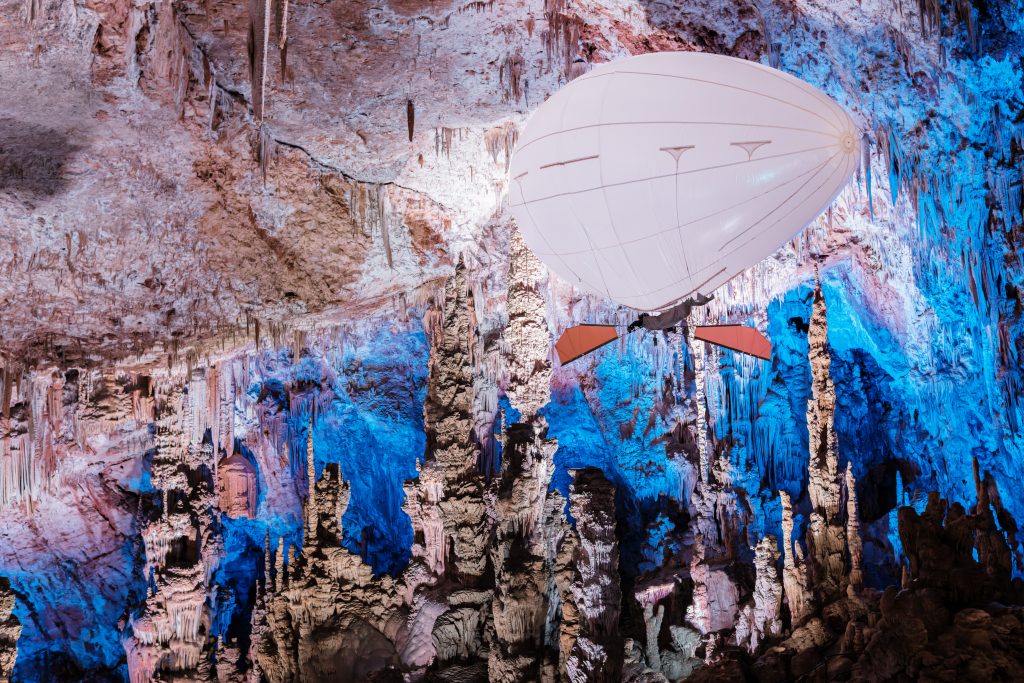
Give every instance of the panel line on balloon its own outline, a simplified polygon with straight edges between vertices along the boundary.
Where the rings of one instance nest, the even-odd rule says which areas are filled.
[[[651,310],[661,310],[677,303],[697,292],[706,285],[728,271],[727,268],[723,267],[696,286],[681,296]],[[688,278],[682,278],[661,287],[631,296],[622,297],[629,299],[634,299],[648,296],[655,293],[671,288]]]
[[[738,161],[682,171],[605,184],[601,186],[567,191],[530,199],[526,203],[541,201],[614,187],[618,187],[640,183],[644,183],[655,180],[738,166],[749,163],[749,161]],[[833,148],[835,144],[829,144],[762,157],[756,161],[764,161]]]
[[[646,236],[632,239],[622,240],[619,245],[624,246],[647,240],[673,232],[679,233],[680,229],[707,220],[716,216],[733,210],[737,207],[758,200],[779,190],[790,184],[798,181],[809,174],[813,175],[828,163],[830,159],[826,159],[822,164],[811,168],[796,176],[785,180],[763,192],[759,193],[720,209],[685,222],[678,223],[672,227]],[[573,255],[588,251],[587,248],[575,251],[560,252],[564,255]],[[594,247],[598,250],[603,250],[616,248],[612,247]]]
[[[730,244],[743,237],[746,232],[750,232],[756,225],[767,218],[780,209],[803,189],[813,180],[815,176],[811,176],[789,197],[786,198],[783,202],[773,209],[763,218],[744,230],[736,234],[719,248],[720,254]],[[792,209],[782,215],[764,229],[755,234],[750,239],[723,256],[727,256],[744,247],[767,230],[781,222],[783,218],[793,213],[797,209]],[[831,179],[842,166],[837,166],[833,171],[826,176],[811,192],[812,196]],[[827,160],[821,165],[823,167],[830,163],[840,154],[838,152]],[[836,199],[835,197],[827,203],[830,204]]]
[[[765,69],[766,73],[772,77],[783,82],[796,87],[801,91],[811,96],[826,106],[834,118],[839,116],[836,110],[836,102],[816,87],[812,86],[801,79],[791,80],[785,77],[787,74],[781,73],[777,73],[772,69]],[[837,122],[840,130],[842,127],[842,121],[840,118]]]
[[[529,207],[530,201],[524,201],[521,205],[525,211],[528,219],[534,229],[547,246],[548,250],[552,250],[552,246],[543,231],[537,230],[537,223]],[[582,282],[582,279],[560,254],[550,251],[548,257],[552,259],[556,259],[561,262],[572,275],[576,278],[578,282]],[[520,191],[522,195],[521,183],[520,185]],[[519,176],[520,178],[527,173],[525,173]]]
[[[550,163],[540,166],[540,170],[542,170],[554,167],[560,167],[580,162],[599,159],[599,155],[590,155],[592,156],[581,157],[564,161]]]
[[[703,125],[729,127],[744,127],[762,129],[767,128],[790,131],[810,133],[823,136],[834,137],[834,133],[827,131],[818,130],[795,126],[785,126],[776,124],[714,121],[690,121],[668,120],[657,120],[653,121],[628,121],[599,123],[572,127],[546,134],[524,142],[516,151],[520,152],[537,142],[556,136],[596,128],[619,126],[648,126],[671,125]]]
[[[630,298],[645,297],[660,291],[671,288],[673,286],[685,281],[687,278],[681,278],[662,287],[640,293]],[[696,287],[683,296],[688,296],[699,290],[702,287],[713,280],[726,270],[725,267]],[[829,182],[838,170],[843,167],[842,165],[837,167],[814,189],[814,193],[819,190]],[[745,242],[726,254],[722,254],[722,258],[727,257],[734,253],[745,246],[751,241],[757,237],[757,235],[752,236]],[[773,222],[769,228],[779,224],[785,217],[793,213],[795,211],[795,207]],[[800,188],[794,192],[792,196],[796,194],[811,181],[814,176],[810,178],[802,184]],[[838,152],[821,164],[824,166],[831,162],[839,154]],[[733,241],[742,235],[738,235],[729,240],[726,244]],[[773,213],[783,206],[781,205],[770,213]],[[850,162],[849,156],[845,165],[848,166]],[[754,227],[752,226],[743,232],[747,232]],[[763,234],[763,231],[757,234]],[[762,221],[758,221],[759,224]]]
[[[655,74],[643,72],[629,71],[617,71],[616,74],[630,74],[638,76],[651,76],[682,80],[704,83],[742,92],[772,100],[780,103],[800,110],[823,121],[834,129],[836,133],[842,132],[834,123],[814,111],[789,101],[766,94],[762,92],[725,84],[720,82],[697,78],[690,76],[684,76],[668,74]]]
[[[811,176],[806,179],[799,187],[786,197],[773,209],[764,216],[756,221],[745,229],[739,232],[723,243],[719,249],[720,253],[724,251],[730,244],[748,233],[762,222],[770,217],[804,189],[816,176],[817,172],[824,168],[834,160],[839,153],[837,152],[826,160],[815,169]],[[774,222],[769,227],[776,225],[779,221]],[[827,177],[831,178],[835,171]],[[820,185],[815,190],[820,189]]]
[[[660,150],[666,152],[672,156],[674,160],[676,173],[678,174],[679,168],[679,162],[682,154],[689,150],[694,149],[695,145],[684,145],[686,146],[661,147]],[[687,276],[691,276],[691,270],[685,247],[681,234],[677,228],[676,232],[679,243],[680,252],[682,255],[685,268],[686,268]],[[678,226],[680,220],[679,193],[678,182],[674,180],[674,199],[675,221]],[[662,251],[663,259],[667,259],[667,255]],[[651,188],[650,183],[647,187]]]
[[[699,290],[707,284],[726,271],[727,269],[724,267],[712,275],[695,287],[685,294],[684,297],[688,297],[693,294],[700,291]]]

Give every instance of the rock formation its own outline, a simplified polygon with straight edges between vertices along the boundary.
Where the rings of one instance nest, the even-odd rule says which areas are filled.
[[[496,499],[497,524],[494,545],[491,554],[495,576],[495,591],[492,603],[495,641],[491,647],[488,672],[491,681],[506,683],[523,680],[539,680],[543,657],[543,648],[548,610],[548,577],[546,573],[546,546],[543,526],[546,494],[551,474],[551,458],[555,445],[547,442],[534,431],[535,425],[527,422],[514,424],[508,429]]]
[[[834,426],[834,417],[836,400],[835,387],[829,372],[831,359],[828,347],[828,329],[826,305],[819,283],[815,289],[808,335],[812,378],[812,396],[807,409],[807,423],[810,451],[807,489],[812,508],[808,524],[808,544],[815,591],[820,600],[829,600],[837,596],[844,587],[845,577],[845,531],[840,515],[840,489],[838,441]]]
[[[756,574],[753,596],[753,604],[745,606],[736,626],[736,641],[752,652],[757,652],[762,642],[773,639],[782,634],[782,610],[783,588],[778,576],[777,569],[779,554],[775,537],[769,534],[756,544],[754,561]]]
[[[204,412],[200,409],[206,377],[194,375],[188,387],[171,390],[156,406],[159,416],[158,444],[153,464],[153,479],[162,500],[158,518],[151,520],[143,531],[145,562],[140,569],[147,588],[147,597],[141,608],[131,617],[123,639],[132,683],[144,683],[176,672],[194,675],[199,681],[211,677],[207,581],[218,559],[218,544],[213,536],[216,501],[210,479],[215,459],[212,447],[202,441]]]
[[[0,0],[0,576],[0,680],[63,681],[567,680],[1019,680],[1023,668],[1021,494],[1013,486],[1024,478],[1024,294],[1021,184],[1024,27],[1017,2],[821,3],[582,1],[187,2],[183,0]],[[655,50],[704,50],[778,67],[825,91],[863,127],[862,169],[819,219],[762,263],[723,286],[690,322],[755,324],[773,341],[770,362],[715,350],[680,333],[631,335],[571,365],[552,363],[552,337],[575,323],[628,324],[632,314],[545,272],[509,221],[509,162],[524,122],[539,103],[604,61]],[[641,278],[643,264],[606,253],[607,266]],[[569,215],[564,239],[581,238]]]
[[[231,517],[242,517],[255,518],[257,510],[258,485],[255,468],[252,463],[240,453],[237,452],[229,456],[222,458],[217,468],[219,505],[220,510],[225,514]]]
[[[488,664],[489,680],[502,683],[526,680],[539,680],[544,662],[544,647],[549,614],[550,560],[545,530],[548,490],[553,470],[553,454],[558,444],[546,438],[547,423],[536,413],[549,402],[551,369],[549,357],[551,342],[546,320],[544,299],[536,288],[545,270],[515,230],[511,239],[507,293],[508,323],[503,334],[507,347],[508,381],[506,392],[512,407],[521,414],[521,421],[508,426],[504,436],[501,466],[495,494],[495,539],[491,555],[495,578],[495,591],[492,605],[494,633]]]
[[[478,450],[468,438],[472,431],[471,413],[473,382],[469,348],[471,331],[469,323],[468,293],[464,266],[460,263],[445,289],[444,310],[432,350],[424,417],[428,448],[421,475],[422,481],[429,490],[428,501],[436,506],[441,529],[424,533],[425,541],[433,545],[425,548],[426,553],[440,560],[442,570],[449,565],[460,576],[469,581],[484,574],[487,558],[485,543],[487,537],[483,496],[483,478],[478,469]]]
[[[0,682],[7,683],[11,681],[17,656],[17,643],[22,631],[21,625],[18,619],[13,613],[15,605],[15,597],[10,587],[10,582],[5,578],[0,577]]]
[[[781,490],[780,495],[782,511],[783,551],[784,562],[783,571],[783,585],[791,619],[794,625],[801,624],[810,613],[813,607],[813,597],[809,589],[808,579],[804,564],[804,555],[799,542],[793,538],[794,525],[791,501],[787,492]]]
[[[618,625],[620,609],[621,593],[617,574],[607,569],[618,565],[619,558],[618,545],[615,532],[615,488],[598,469],[588,468],[574,472],[569,503],[570,513],[575,521],[579,542],[575,557],[575,572],[571,592],[580,622],[565,665],[567,679],[575,683],[587,681],[618,681],[621,674],[623,655],[623,639]]]

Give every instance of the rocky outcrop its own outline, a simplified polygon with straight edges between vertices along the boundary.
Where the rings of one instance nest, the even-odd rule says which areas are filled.
[[[10,583],[6,578],[0,577],[0,683],[10,683],[13,673],[18,651],[17,643],[22,631],[20,622],[13,612],[15,605],[15,596],[10,587]]]
[[[255,518],[257,510],[258,482],[254,465],[241,453],[237,452],[220,460],[217,467],[218,504],[221,511],[230,517]]]
[[[707,558],[704,538],[699,534],[695,537],[690,566],[690,576],[694,585],[692,602],[686,609],[686,620],[704,634],[734,628],[737,612],[738,592],[736,587],[725,571],[717,567]]]

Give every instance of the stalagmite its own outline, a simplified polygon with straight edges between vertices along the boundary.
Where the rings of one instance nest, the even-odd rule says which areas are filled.
[[[782,513],[783,549],[784,553],[783,584],[786,599],[789,606],[790,617],[794,626],[801,624],[813,611],[813,598],[808,588],[808,583],[806,571],[803,565],[803,554],[793,536],[794,520],[789,494],[784,491],[779,491]]]
[[[313,429],[312,419],[309,419],[306,456],[307,494],[305,504],[306,537],[311,538],[316,534],[317,512],[315,466]]]
[[[491,554],[495,575],[495,591],[492,606],[496,641],[491,649],[488,670],[489,681],[506,683],[539,678],[547,607],[548,578],[545,573],[545,542],[543,526],[546,494],[552,471],[552,455],[556,446],[534,431],[545,427],[541,418],[534,424],[517,423],[509,428],[496,500],[497,524],[495,531],[495,543]]]
[[[274,590],[283,590],[286,586],[285,563],[285,538],[282,536],[278,538],[277,550],[275,551],[274,579],[272,586]]]
[[[744,615],[749,625],[745,639],[740,637],[740,630],[737,626],[737,641],[745,645],[750,652],[756,652],[763,641],[779,636],[782,632],[782,616],[781,612],[783,593],[783,586],[778,577],[777,566],[779,555],[776,538],[770,534],[758,542],[754,550],[755,582],[752,606],[746,606]]]
[[[655,671],[660,671],[662,667],[658,638],[665,614],[664,605],[658,605],[656,609],[654,605],[648,604],[644,606],[645,642],[645,652],[647,660],[647,666]]]
[[[570,512],[575,520],[579,543],[572,592],[574,601],[579,613],[579,631],[566,662],[567,679],[573,683],[598,682],[619,683],[623,660],[623,643],[619,625],[621,591],[617,572],[608,570],[617,566],[619,561],[618,543],[615,533],[615,488],[597,468],[574,470],[570,496]]]
[[[550,400],[551,365],[550,360],[551,341],[545,314],[545,300],[536,287],[547,276],[544,267],[528,248],[519,232],[513,229],[511,237],[507,301],[509,323],[504,332],[504,339],[509,343],[509,352],[506,356],[509,380],[506,392],[512,405],[524,415],[533,415]]]
[[[862,568],[863,554],[863,547],[860,535],[860,527],[856,493],[856,484],[852,469],[852,463],[848,463],[845,475],[845,480],[847,495],[847,509],[846,536],[850,567],[849,578],[849,588],[857,592],[863,584],[863,572]]]
[[[808,471],[808,492],[812,506],[808,528],[808,540],[810,554],[813,558],[812,573],[814,589],[820,598],[825,601],[838,597],[845,586],[845,533],[840,512],[840,484],[838,466],[838,445],[834,422],[836,400],[835,387],[829,372],[831,360],[828,345],[828,327],[826,305],[819,282],[814,291],[813,306],[808,335],[812,383],[812,396],[808,403],[807,415],[810,455]]]
[[[550,338],[545,317],[545,303],[537,288],[544,272],[539,262],[527,248],[518,233],[514,231],[511,240],[507,300],[509,320],[503,335],[507,345],[505,361],[509,369],[506,392],[513,407],[521,413],[523,421],[509,426],[504,432],[501,474],[496,490],[495,509],[497,521],[491,558],[495,574],[495,589],[492,607],[495,641],[491,648],[488,669],[489,680],[495,683],[537,679],[541,674],[549,594],[548,560],[544,525],[547,494],[553,470],[553,454],[558,444],[546,438],[547,424],[536,412],[550,400]]]
[[[688,345],[693,355],[695,385],[696,389],[695,398],[697,413],[697,441],[699,457],[698,481],[707,481],[710,471],[707,432],[708,426],[705,396],[706,349],[704,343],[697,343],[693,335],[696,327],[696,320],[691,318],[688,322]]]
[[[486,562],[486,540],[482,477],[477,469],[478,449],[471,441],[472,423],[473,380],[469,346],[470,330],[465,265],[460,261],[455,273],[446,283],[443,325],[433,344],[424,415],[428,439],[428,451],[421,474],[421,483],[425,486],[436,480],[439,488],[432,494],[427,494],[427,500],[438,508],[445,536],[431,540],[442,545],[434,550],[447,565],[448,544],[452,543],[454,568],[464,577],[477,577],[484,573]]]
[[[573,591],[576,573],[575,559],[579,541],[564,514],[566,499],[557,490],[548,494],[544,524],[547,570],[549,578],[549,615],[558,615],[557,631],[550,633],[548,647],[555,645],[555,661],[547,662],[549,677],[565,681],[568,675],[567,666],[580,629],[580,614]]]

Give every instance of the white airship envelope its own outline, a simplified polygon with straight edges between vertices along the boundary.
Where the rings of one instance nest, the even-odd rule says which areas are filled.
[[[821,91],[790,75],[753,62],[712,54],[672,52],[641,55],[603,65],[568,84],[537,109],[520,137],[510,167],[510,209],[529,247],[556,273],[581,288],[639,310],[656,311],[697,293],[708,293],[777,250],[825,210],[849,180],[857,166],[860,148],[857,129],[847,112]]]

